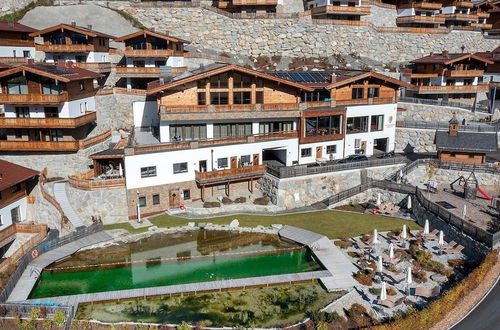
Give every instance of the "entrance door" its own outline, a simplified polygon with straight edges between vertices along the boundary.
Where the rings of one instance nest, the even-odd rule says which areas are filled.
[[[205,160],[200,160],[199,163],[199,172],[206,172],[207,170],[207,161]]]
[[[231,162],[230,164],[230,168],[232,169],[237,168],[237,158],[238,157],[235,156],[231,157],[230,162]]]
[[[316,147],[316,158],[322,158],[322,148],[323,147],[320,146]]]
[[[253,166],[259,165],[259,154],[253,154],[253,158],[252,163]]]
[[[180,199],[179,190],[171,190],[169,193],[169,207],[172,208],[178,208],[180,205]]]
[[[367,143],[366,141],[362,141],[361,144],[361,150],[362,150],[365,155],[366,153],[366,149]]]

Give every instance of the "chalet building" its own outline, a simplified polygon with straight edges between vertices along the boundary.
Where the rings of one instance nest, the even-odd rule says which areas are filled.
[[[278,166],[299,166],[313,163],[334,161],[356,153],[371,155],[394,150],[394,144],[398,89],[409,84],[379,74],[361,71],[272,72],[266,73],[228,64],[214,64],[184,74],[168,82],[156,81],[150,84],[146,94],[156,96],[160,115],[159,144],[137,145],[125,149],[125,175],[131,219],[137,217],[137,204],[143,215],[162,212],[169,208],[176,208],[183,203],[233,191],[246,189],[253,191],[256,181],[266,173],[266,163],[271,162]]]
[[[497,87],[500,82],[500,46],[490,52],[483,52],[475,53],[475,55],[484,58],[494,63],[488,65],[484,74],[484,82],[497,85]]]
[[[452,99],[470,103],[474,102],[478,93],[484,93],[488,91],[488,85],[483,81],[483,76],[488,65],[494,64],[492,61],[473,54],[455,53],[450,53],[444,51],[441,53],[433,54],[411,61],[413,65],[408,69],[402,71],[400,79],[413,85],[405,90],[405,96],[410,97],[445,100]]]
[[[278,4],[279,0],[216,0],[215,4],[217,8],[233,13],[242,14],[276,13],[276,8]]]
[[[124,42],[125,46],[124,57],[116,68],[116,74],[121,78],[116,85],[136,89],[146,89],[148,83],[154,80],[158,80],[160,76],[170,77],[185,71],[186,69],[184,46],[188,41],[150,30],[142,30],[113,40],[117,42]]]
[[[0,151],[16,152],[21,151],[73,152],[82,148],[81,140],[85,139],[94,126],[96,119],[94,79],[101,77],[100,74],[73,66],[72,62],[62,61],[56,64],[38,63],[32,63],[5,70],[0,72],[0,85],[1,89],[0,102],[4,107],[4,112],[0,117]]]
[[[396,4],[397,14],[396,22],[398,26],[406,27],[429,28],[438,28],[440,25],[445,23],[445,18],[439,16],[440,9],[443,7],[440,1],[434,1],[402,0],[397,0]]]
[[[489,15],[491,16],[487,19],[487,23],[492,25],[491,30],[488,31],[488,35],[492,35],[496,36],[500,35],[500,7],[496,7],[488,11]]]
[[[435,141],[439,159],[445,161],[453,161],[467,163],[482,163],[486,162],[486,154],[497,152],[498,148],[497,133],[484,133],[459,131],[459,121],[455,116],[450,120],[448,131],[436,131]]]
[[[475,2],[472,10],[472,14],[477,15],[478,19],[477,23],[472,23],[470,26],[480,28],[483,30],[488,30],[488,35],[493,26],[493,25],[490,21],[490,15],[489,11],[495,8],[494,4],[487,0],[485,1]]]
[[[27,60],[33,58],[35,54],[35,45],[34,38],[29,34],[37,31],[37,30],[19,23],[11,22],[0,22],[0,63],[22,64],[27,62]]]
[[[371,7],[362,5],[361,0],[347,0],[343,1],[327,0],[308,0],[306,5],[308,10],[310,10],[313,18],[357,21],[361,21],[361,16],[368,15],[371,13]]]
[[[38,174],[37,171],[21,166],[2,160],[0,160],[0,231],[16,223],[25,221],[27,216],[28,196],[31,191],[36,185],[36,181],[35,179]]]
[[[78,26],[73,21],[71,25],[65,24],[61,24],[31,33],[30,37],[39,37],[43,38],[43,44],[36,44],[36,50],[46,53],[44,61],[48,63],[54,63],[61,60],[75,62],[74,66],[100,73],[107,73],[111,72],[111,65],[109,57],[109,41],[115,37],[92,29],[91,25],[84,27]]]
[[[459,29],[464,29],[468,30],[468,27],[477,27],[478,21],[478,15],[475,14],[474,3],[470,0],[442,0],[443,5],[440,11],[440,16],[445,19],[444,26]],[[481,19],[483,22],[484,18]]]

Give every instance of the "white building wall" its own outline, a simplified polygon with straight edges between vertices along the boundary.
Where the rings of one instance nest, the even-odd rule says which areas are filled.
[[[366,141],[366,155],[369,156],[373,155],[374,139],[383,138],[388,138],[387,149],[386,151],[390,151],[394,150],[396,125],[397,104],[382,104],[380,105],[371,105],[347,107],[346,116],[347,118],[352,117],[369,116],[368,123],[369,131],[364,133],[346,134],[345,143],[344,156],[346,157],[355,153],[355,140],[359,139],[362,141]],[[370,132],[370,121],[372,115],[384,115],[384,126],[382,131]]]
[[[78,117],[84,115],[86,111],[95,111],[96,107],[95,106],[95,97],[94,96],[71,101],[65,102],[61,109],[59,114],[61,118],[73,118]]]
[[[45,55],[45,62],[52,63],[56,62],[55,57],[62,58],[67,61],[71,61],[76,62],[76,56],[85,56],[85,62],[90,63],[94,63],[109,62],[109,53],[105,52],[100,52],[78,53],[51,53],[47,52]]]
[[[159,126],[160,120],[156,101],[137,101],[132,103],[134,120],[134,127],[142,127]]]
[[[298,154],[299,158],[297,163],[301,164],[315,163],[317,159],[316,156],[316,148],[321,146],[322,150],[322,159],[332,160],[336,159],[340,159],[344,158],[344,139],[339,140],[327,141],[311,143],[300,144]],[[301,157],[301,149],[311,148],[311,156],[307,157]],[[336,152],[333,154],[327,154],[327,146],[331,145],[336,145]]]
[[[26,219],[27,201],[27,197],[24,197],[20,199],[1,208],[0,209],[0,215],[1,221],[0,230],[2,230],[6,228],[12,224],[13,223],[12,221],[11,210],[17,207],[19,207],[21,221],[25,221]]]
[[[24,57],[24,51],[29,51],[31,55],[27,58],[33,58],[35,55],[35,47],[29,47],[9,46],[0,46],[0,57]]]
[[[287,140],[268,141],[256,143],[238,144],[194,149],[169,151],[129,156],[125,157],[125,168],[127,180],[127,189],[131,189],[159,185],[169,184],[177,182],[191,181],[195,179],[195,170],[199,170],[199,160],[207,160],[207,171],[218,170],[217,163],[218,158],[228,158],[228,165],[230,165],[230,157],[238,156],[238,161],[242,155],[250,155],[251,159],[253,154],[259,154],[260,164],[262,164],[262,149],[275,149],[286,150],[287,156],[286,165],[292,165],[292,160],[297,159],[298,143],[298,139],[285,139]],[[157,175],[155,177],[141,178],[141,167],[148,167],[151,166],[156,166]],[[188,171],[183,173],[173,174],[173,164],[183,162],[188,162]]]
[[[166,66],[177,67],[183,67],[185,62],[184,61],[184,57],[180,57],[172,56],[170,57],[161,57],[155,58],[157,57],[151,58],[152,57],[142,58],[137,57],[131,58],[126,58],[126,66],[129,67],[134,67],[134,61],[144,61],[145,63],[145,67],[155,67],[155,61],[166,61]]]
[[[414,16],[415,14],[415,9],[413,8],[407,8],[405,9],[398,9],[397,11],[397,15],[400,16]]]
[[[448,6],[446,7],[442,7],[441,9],[441,13],[446,14],[451,14],[455,12],[456,7],[454,6]]]

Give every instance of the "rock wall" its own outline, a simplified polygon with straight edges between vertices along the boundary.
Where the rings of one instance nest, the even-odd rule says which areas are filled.
[[[366,178],[383,179],[389,174],[398,170],[403,165],[395,165],[363,169],[359,169],[350,171],[336,172],[321,174],[312,176],[281,179],[268,175],[259,180],[257,187],[261,190],[264,195],[268,196],[275,205],[289,209],[306,206],[322,200],[332,195],[360,184]]]
[[[421,165],[406,175],[406,178],[412,183],[418,185],[423,188],[424,186],[423,184],[431,180],[435,181],[443,187],[448,187],[451,182],[452,182],[461,176],[463,176],[467,178],[470,174],[470,172],[464,171],[459,171],[443,169],[437,168],[431,178],[429,178],[429,172],[433,173],[428,166]],[[500,174],[491,174],[487,173],[475,172],[476,177],[481,185],[492,185],[497,186],[500,192]]]
[[[26,6],[32,2],[34,2],[34,0],[2,0],[0,4],[0,16],[6,15],[18,10]]]
[[[33,205],[33,212],[28,219],[36,224],[47,224],[49,228],[61,230],[61,216],[55,207],[46,200],[43,197],[40,190],[42,188],[38,184],[32,191],[30,195],[33,196],[35,201]],[[52,184],[48,184],[45,186],[48,191],[51,191]]]
[[[428,105],[400,102],[399,101],[398,107],[406,109],[406,111],[398,112],[397,120],[402,121],[406,120],[439,121],[449,121],[455,113],[457,118],[461,123],[464,118],[467,121],[477,121],[490,116],[490,114],[479,112],[474,112],[459,108]]]
[[[113,130],[124,129],[130,129],[133,124],[133,112],[132,103],[146,100],[146,96],[122,94],[110,94],[108,95],[100,95],[96,97],[97,119],[97,125],[98,129],[104,129],[108,128]]]
[[[408,197],[408,195],[395,192],[388,191],[377,188],[373,188],[349,198],[346,199],[338,203],[330,205],[329,209],[330,208],[334,208],[343,205],[359,204],[368,202],[372,203],[376,203],[379,193],[381,197],[381,202],[389,202],[397,205],[406,198]]]
[[[397,11],[392,9],[382,8],[375,5],[370,5],[371,9],[371,14],[360,17],[362,21],[367,21],[371,23],[376,26],[391,27],[396,27]]]
[[[435,134],[435,130],[430,130],[407,128],[397,128],[395,138],[395,152],[404,152],[409,153],[413,152],[417,153],[436,152],[436,147],[434,143]]]
[[[128,211],[126,193],[126,189],[119,189],[92,191],[87,191],[76,189],[66,184],[66,192],[69,200],[76,213],[83,219],[88,222],[90,222],[92,216],[100,216],[104,224],[110,224],[127,221],[128,219]]]

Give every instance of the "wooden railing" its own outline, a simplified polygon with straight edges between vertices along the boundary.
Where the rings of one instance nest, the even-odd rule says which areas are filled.
[[[252,166],[244,167],[229,169],[214,171],[206,172],[201,172],[195,171],[195,180],[200,183],[211,183],[231,180],[248,177],[252,177],[261,176],[265,174],[267,168],[266,165],[254,165]]]
[[[113,65],[109,62],[100,62],[96,63],[88,62],[76,62],[72,64],[76,67],[82,68],[93,71],[94,70],[100,71],[103,70],[111,70],[112,66]]]
[[[471,23],[471,27],[476,28],[480,28],[486,30],[492,29],[493,25],[492,24],[482,23]]]
[[[408,89],[417,90],[420,92],[431,91],[439,92],[450,91],[468,91],[473,92],[478,90],[480,91],[484,90],[488,90],[488,85],[485,84],[481,85],[474,85],[454,86],[456,85],[450,86],[415,86]]]
[[[275,6],[279,3],[278,2],[277,0],[232,0],[232,4],[235,6],[261,6],[259,5],[266,6]]]
[[[383,98],[381,97],[377,97],[375,98],[354,99],[342,100],[336,100],[334,103],[337,105],[341,105],[360,104],[385,104],[396,103],[396,101],[394,97],[387,97]]]
[[[53,206],[61,216],[60,222],[61,228],[61,232],[64,228],[69,232],[73,230],[69,224],[69,220],[66,215],[60,204],[56,201],[54,197],[47,192],[44,187],[47,180],[47,175],[48,171],[46,167],[41,172],[39,176],[39,187],[43,198]]]
[[[0,150],[3,151],[49,151],[72,152],[80,150],[79,141],[0,141]]]
[[[102,133],[92,137],[87,138],[83,140],[78,141],[79,143],[80,149],[85,149],[97,144],[103,142],[111,137],[111,131],[112,130],[108,129],[102,132]]]
[[[13,39],[3,39],[3,37],[1,41],[0,39],[0,46],[18,46],[31,47],[35,47],[35,44],[34,39],[29,40]]]
[[[196,112],[219,111],[240,111],[261,110],[265,111],[276,110],[295,110],[299,109],[300,105],[299,103],[278,103],[274,104],[244,104],[222,105],[190,105],[172,106],[160,105],[160,111],[165,112]]]
[[[73,187],[77,189],[85,190],[89,191],[100,190],[105,190],[121,188],[125,188],[125,178],[107,179],[94,179],[94,170],[90,170],[83,173],[68,176],[68,183]]]
[[[24,64],[28,62],[28,58],[24,57],[0,57],[0,63],[9,64]]]
[[[18,118],[0,117],[0,128],[75,128],[96,121],[96,112],[88,112],[88,113],[79,117],[73,118]]]
[[[436,16],[426,16],[414,15],[412,16],[403,16],[397,17],[396,22],[399,23],[408,23],[417,22],[434,23],[438,24],[439,23],[443,23],[445,22],[445,18]]]
[[[440,14],[441,17],[454,19],[469,20],[474,20],[478,19],[477,15],[471,14],[454,13],[451,13],[447,14]]]
[[[159,75],[160,71],[160,67],[123,67],[117,66],[116,68],[116,72],[119,73],[132,73],[151,74],[155,74]]]
[[[136,89],[130,89],[126,88],[115,87],[114,86],[113,91],[115,94],[124,94],[142,96],[146,96],[146,90]]]
[[[486,12],[483,12],[477,11],[472,13],[477,16],[479,17],[477,18],[488,18],[490,17],[490,13]]]
[[[265,104],[261,104],[261,110],[298,110],[300,107],[300,103],[269,103]]]
[[[84,45],[86,44],[68,44],[70,45],[64,44],[66,45],[36,45],[36,50],[38,51],[51,52],[93,52],[95,48],[94,45],[90,44]]]
[[[445,70],[445,75],[449,77],[470,77],[483,76],[484,72],[484,70],[447,70],[446,72]]]
[[[371,7],[357,6],[339,6],[328,5],[324,6],[319,6],[311,9],[311,14],[313,15],[317,14],[330,13],[347,13],[363,15],[368,14],[371,12]]]
[[[0,94],[0,103],[9,104],[19,103],[28,104],[59,104],[68,101],[68,96],[65,92],[61,94]]]
[[[453,1],[452,5],[458,7],[469,8],[473,8],[475,4],[470,1]]]
[[[175,51],[171,49],[160,49],[140,50],[128,49],[124,51],[124,55],[127,57],[155,57],[176,56],[182,56],[183,52],[179,51]]]

